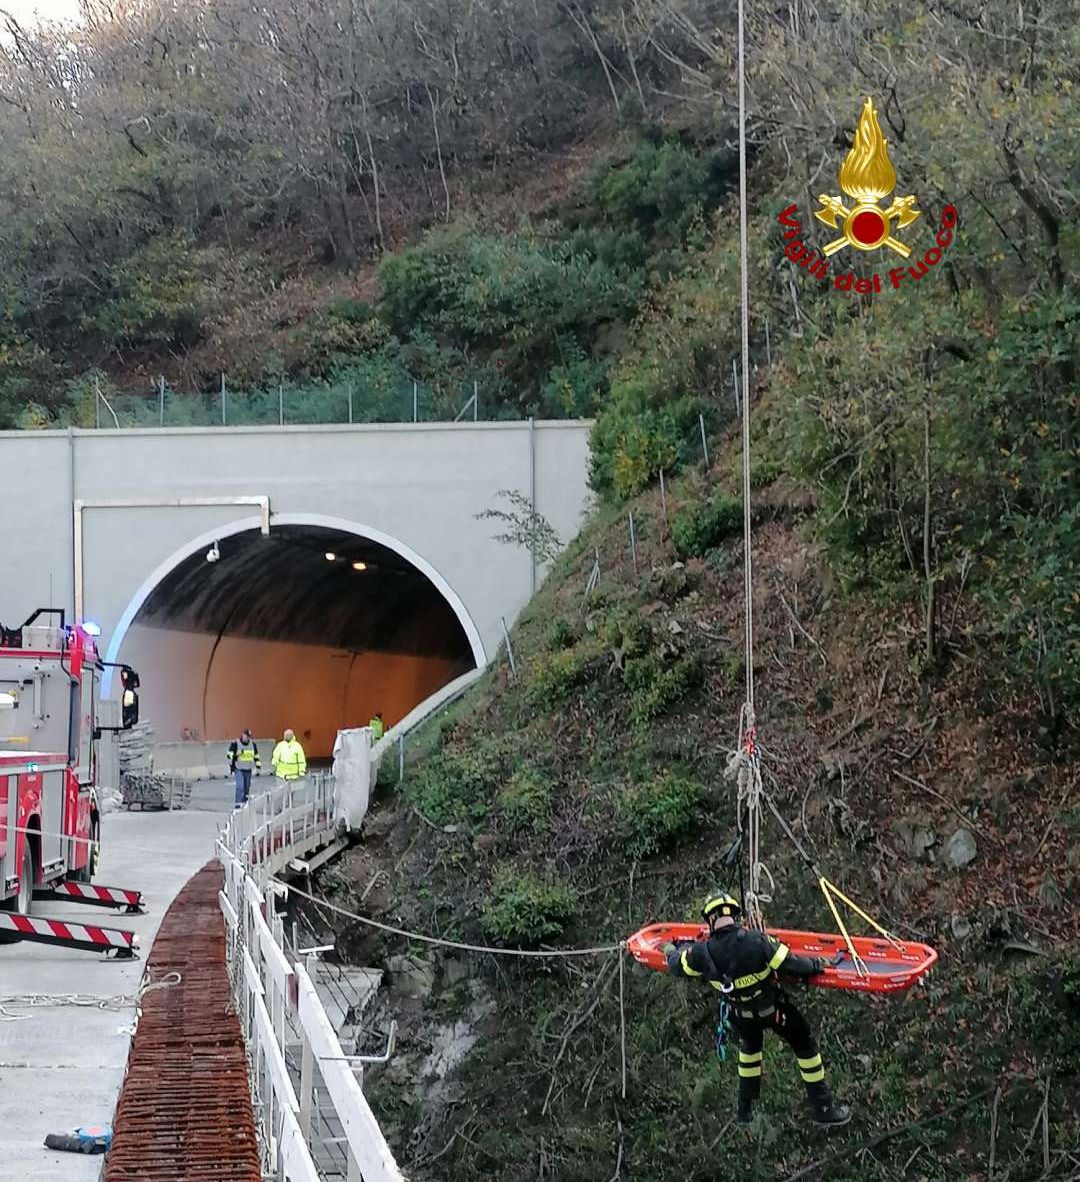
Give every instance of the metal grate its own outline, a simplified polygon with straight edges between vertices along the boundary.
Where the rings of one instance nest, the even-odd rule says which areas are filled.
[[[217,897],[224,881],[221,866],[214,860],[192,877],[167,911],[149,955],[147,980],[161,982],[169,973],[180,973],[180,983],[145,993],[116,1115],[114,1141],[105,1163],[103,1182],[261,1182],[260,1156],[251,1105],[247,1061],[239,1022],[234,1010],[225,954],[225,928]]]

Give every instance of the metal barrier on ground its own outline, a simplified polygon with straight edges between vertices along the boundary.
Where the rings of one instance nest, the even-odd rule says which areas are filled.
[[[282,1182],[316,1182],[339,1178],[350,1182],[405,1182],[361,1087],[364,1057],[345,1054],[316,987],[318,968],[314,952],[290,947],[275,902],[285,889],[273,877],[296,859],[326,860],[342,843],[334,821],[333,780],[323,773],[272,789],[232,815],[217,843],[226,874],[220,902],[227,928],[227,950],[234,1001],[247,1042],[255,1116],[261,1135],[265,1174]]]

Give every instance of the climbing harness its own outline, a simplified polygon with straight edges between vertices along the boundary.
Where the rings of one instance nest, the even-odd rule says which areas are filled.
[[[744,565],[744,641],[745,697],[740,712],[734,748],[725,771],[725,779],[735,781],[738,837],[722,859],[727,866],[737,859],[743,914],[748,927],[766,931],[761,905],[772,901],[775,882],[762,860],[760,842],[763,811],[766,805],[813,873],[838,930],[839,935],[783,930],[769,930],[794,953],[829,958],[843,952],[841,962],[808,979],[809,985],[890,993],[910,988],[937,961],[937,953],[925,944],[897,940],[830,881],[805,851],[763,786],[755,701],[752,520],[750,448],[751,444],[748,267],[744,3],[738,2],[739,205],[740,261],[741,425]],[[666,969],[666,961],[660,949],[664,942],[707,937],[709,928],[693,924],[657,924],[644,928],[629,939],[626,946],[637,961],[655,969]],[[880,938],[852,937],[837,905],[842,903],[872,928]],[[743,852],[749,881],[743,881]],[[722,1050],[718,1027],[716,1051]]]

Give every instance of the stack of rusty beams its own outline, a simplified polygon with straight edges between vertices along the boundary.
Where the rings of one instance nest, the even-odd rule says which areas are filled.
[[[147,992],[141,1001],[142,1012],[133,1041],[114,1124],[114,1142],[105,1160],[104,1182],[261,1182],[260,1156],[250,1096],[247,1062],[240,1026],[232,1004],[226,958],[224,921],[217,902],[224,875],[216,860],[194,875],[167,910],[149,955],[146,980],[161,982],[171,973],[180,973],[180,983]]]

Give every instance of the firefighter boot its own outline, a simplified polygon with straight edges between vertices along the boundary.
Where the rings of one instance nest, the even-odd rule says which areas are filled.
[[[736,1126],[746,1127],[751,1125],[753,1118],[753,1104],[751,1100],[741,1097],[737,1101],[737,1111],[735,1119]]]
[[[836,1103],[827,1084],[820,1082],[807,1085],[807,1098],[812,1122],[820,1127],[841,1127],[851,1120],[851,1110],[845,1105]]]

